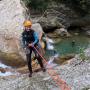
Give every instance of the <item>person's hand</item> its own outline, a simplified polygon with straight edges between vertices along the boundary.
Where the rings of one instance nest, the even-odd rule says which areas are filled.
[[[27,45],[30,47],[33,47],[34,46],[32,42],[31,44]]]

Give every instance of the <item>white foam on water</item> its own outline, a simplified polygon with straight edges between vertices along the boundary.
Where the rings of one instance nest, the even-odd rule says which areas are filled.
[[[47,49],[49,50],[53,50],[54,48],[54,46],[49,43],[47,45]]]
[[[54,42],[52,39],[48,38],[48,42],[53,44]]]
[[[3,68],[8,68],[6,67],[10,68],[10,67],[4,64],[0,63],[0,67]]]
[[[48,60],[48,64],[49,64],[53,63],[54,59],[54,57],[51,57],[49,61]]]
[[[53,50],[54,48],[54,46],[52,45],[54,42],[52,39],[48,38],[47,39],[47,49],[49,50]]]
[[[52,62],[56,59],[55,58],[59,56],[59,54],[57,53],[53,56],[51,57],[50,58],[46,67],[46,68],[50,68],[55,66],[58,65]],[[54,41],[52,39],[48,38],[47,41],[47,49],[50,50],[54,50],[54,45],[53,47]]]
[[[58,54],[57,54],[54,56],[50,57],[50,60],[49,60],[47,65],[46,68],[51,68],[56,66],[58,64],[53,63],[53,61],[54,61],[57,56],[58,58]]]
[[[60,56],[58,53],[54,55],[54,58],[58,58],[56,57]]]
[[[0,70],[0,76],[5,76],[14,75],[19,74],[17,72],[13,72],[7,71],[4,73],[3,74]],[[4,64],[0,63],[0,68],[4,69],[7,68],[11,68],[11,67]]]
[[[0,76],[4,76],[15,75],[11,72],[8,72],[2,73],[0,71]]]

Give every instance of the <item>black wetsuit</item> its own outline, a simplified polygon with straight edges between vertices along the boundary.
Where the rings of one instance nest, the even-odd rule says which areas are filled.
[[[44,68],[41,58],[33,47],[28,47],[28,44],[33,43],[33,44],[39,52],[39,45],[38,47],[39,42],[38,44],[39,41],[38,36],[35,31],[31,29],[30,31],[25,31],[22,33],[22,37],[23,45],[24,47],[28,48],[29,52],[30,53],[26,53],[27,58],[28,66],[30,73],[32,73],[32,62],[31,58],[32,50],[34,52],[35,56],[37,59],[42,69]]]

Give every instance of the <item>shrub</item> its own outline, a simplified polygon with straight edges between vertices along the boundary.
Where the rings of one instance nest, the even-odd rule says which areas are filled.
[[[50,0],[21,0],[25,2],[25,4],[29,9],[32,8],[36,10],[43,11],[47,8],[49,1]]]

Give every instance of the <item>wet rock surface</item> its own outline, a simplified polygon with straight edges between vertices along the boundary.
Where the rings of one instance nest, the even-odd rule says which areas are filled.
[[[25,65],[26,63],[26,62],[21,56],[16,53],[2,53],[1,51],[0,56],[0,62],[1,62],[9,66],[16,67],[20,67]]]
[[[8,78],[9,79],[5,78],[0,79],[0,86],[1,84],[0,89],[3,90],[13,90],[11,89],[16,90],[50,90],[50,88],[55,88],[52,90],[58,90],[57,87],[54,82],[53,83],[51,79],[47,80],[42,80],[46,77],[43,76],[47,74],[44,73],[43,75],[40,71],[39,73],[35,74],[35,72],[32,78],[29,78],[28,75],[23,75],[15,77],[17,76],[13,76]]]
[[[56,69],[57,71],[58,69],[58,73],[59,73],[61,78],[65,80],[71,87],[71,90],[81,90],[86,87],[89,87],[90,89],[89,85],[90,87],[90,61],[88,62],[82,62],[81,64],[79,60],[77,64],[77,60],[76,62],[74,61],[73,63],[66,65],[61,66]]]
[[[45,72],[40,71],[36,72],[34,72],[32,77],[30,79],[28,76],[28,72],[27,68],[25,68],[21,69],[26,71],[27,69],[27,72],[20,74],[12,76],[4,77],[0,77],[0,90],[13,90],[11,89],[16,90],[61,90],[57,85],[52,79],[49,75],[47,71],[48,71],[48,70]],[[58,74],[60,77],[61,78],[66,82],[71,89],[72,90],[83,90],[85,88],[90,88],[90,60],[82,62],[80,62],[82,61],[77,58],[79,57],[75,57],[75,58],[70,60],[69,62],[68,60],[68,64],[62,65],[58,66],[60,65],[55,66],[54,69]]]

